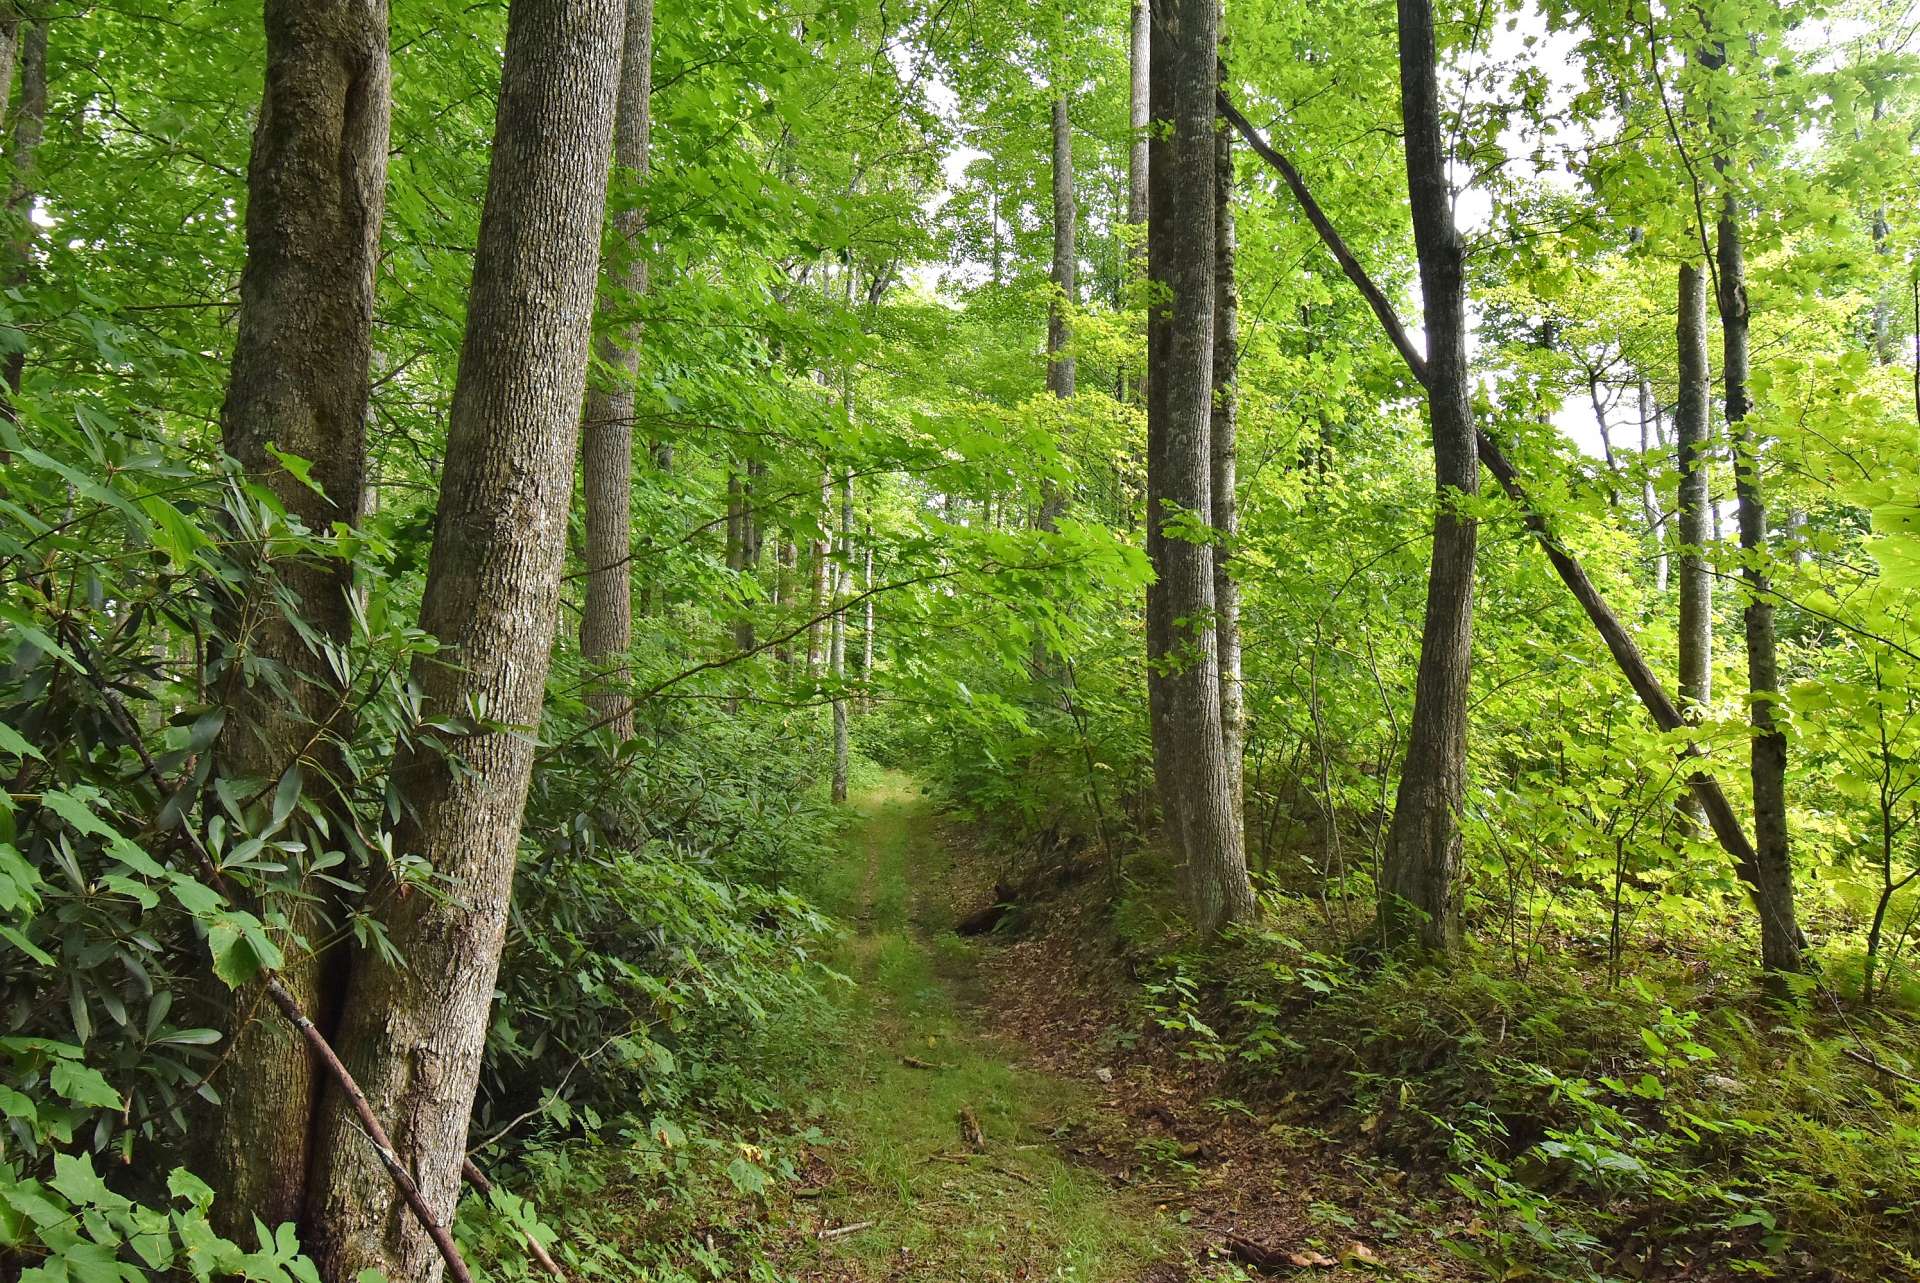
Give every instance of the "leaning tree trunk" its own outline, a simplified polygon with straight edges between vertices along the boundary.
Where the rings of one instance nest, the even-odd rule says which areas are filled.
[[[1242,677],[1239,585],[1229,570],[1239,529],[1236,499],[1237,475],[1237,326],[1236,233],[1231,200],[1235,182],[1231,130],[1223,124],[1216,132],[1214,178],[1215,222],[1215,270],[1210,438],[1210,522],[1221,540],[1214,547],[1214,581],[1222,734],[1233,802],[1233,816],[1244,832],[1244,796],[1245,704]],[[1224,93],[1226,70],[1223,59],[1218,76]]]
[[[1459,939],[1462,842],[1457,820],[1465,783],[1471,628],[1477,526],[1460,505],[1477,492],[1478,468],[1467,359],[1463,244],[1453,223],[1442,132],[1432,7],[1428,0],[1398,0],[1399,56],[1409,193],[1421,278],[1428,349],[1428,394],[1438,494],[1426,611],[1408,745],[1385,854],[1380,900],[1380,928],[1385,945],[1444,956]]]
[[[245,258],[230,380],[221,417],[223,447],[253,482],[269,490],[290,517],[315,534],[357,524],[362,503],[375,275],[386,180],[390,105],[387,0],[269,0],[265,7],[266,82],[249,163]],[[351,733],[339,658],[351,640],[352,563],[342,557],[277,559],[232,606],[231,665],[221,685],[227,715],[217,747],[219,772],[266,788],[297,767],[337,828],[343,822],[346,767],[337,748]],[[231,996],[228,1048],[214,1081],[223,1103],[208,1114],[205,1144],[217,1226],[232,1237],[248,1237],[255,1219],[269,1226],[299,1220],[305,1198],[318,1079],[301,1035],[278,1018],[255,985]],[[326,1033],[338,1008],[344,970],[288,941],[281,979]],[[326,898],[284,906],[307,946],[341,925],[340,904]],[[275,451],[308,461],[305,477],[285,468]],[[271,666],[278,680],[246,679],[254,665]]]
[[[624,661],[632,642],[631,494],[632,490],[636,377],[639,363],[638,327],[630,322],[614,322],[600,341],[599,355],[603,373],[589,384],[581,430],[582,480],[585,503],[587,586],[580,640],[582,656],[594,676],[586,691],[589,705],[619,743],[634,734],[633,708],[625,689],[627,672]],[[616,171],[637,184],[649,173],[653,0],[628,0],[614,138]],[[648,288],[644,212],[630,201],[613,216],[608,302],[615,313],[631,309]]]
[[[1748,669],[1752,788],[1755,812],[1754,833],[1759,880],[1754,890],[1760,919],[1763,967],[1772,972],[1799,972],[1803,965],[1794,897],[1785,787],[1788,742],[1778,719],[1780,684],[1768,559],[1767,514],[1762,490],[1760,442],[1744,421],[1750,409],[1748,386],[1748,343],[1749,313],[1743,253],[1734,196],[1725,196],[1717,235],[1725,413],[1734,449],[1736,493],[1743,577],[1748,596],[1743,616]]]
[[[1675,413],[1676,449],[1678,476],[1677,514],[1679,622],[1679,702],[1689,720],[1699,721],[1711,698],[1712,640],[1712,576],[1706,553],[1711,539],[1709,484],[1709,378],[1705,274],[1699,266],[1687,263],[1679,269],[1677,334],[1678,340],[1678,397]]]
[[[391,871],[369,900],[400,963],[368,950],[357,957],[341,1025],[340,1046],[376,1113],[388,1121],[398,1156],[443,1222],[454,1208],[502,943],[515,858],[555,627],[613,134],[625,8],[624,0],[512,0],[493,146],[420,625],[441,648],[415,665],[425,721],[463,718],[480,706],[489,721],[455,737],[418,728],[395,764],[395,784],[407,807],[394,840],[397,852],[431,867],[436,886],[417,886]],[[338,1093],[330,1093],[320,1124],[308,1241],[326,1279],[348,1280],[371,1267],[391,1278],[436,1283],[442,1264],[421,1225],[398,1212],[387,1175]]]
[[[1149,274],[1162,296],[1150,307],[1148,321],[1148,551],[1156,576],[1148,591],[1148,679],[1156,781],[1169,834],[1183,865],[1183,888],[1194,930],[1205,934],[1251,915],[1254,908],[1222,733],[1212,551],[1210,543],[1168,530],[1195,516],[1211,521],[1210,417],[1214,300],[1214,104],[1217,70],[1217,0],[1170,0],[1153,11],[1151,105],[1154,123],[1150,175]]]

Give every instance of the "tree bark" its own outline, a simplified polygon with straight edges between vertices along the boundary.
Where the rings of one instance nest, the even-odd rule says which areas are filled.
[[[48,24],[44,19],[29,21],[20,40],[19,64],[20,96],[11,127],[8,156],[11,171],[7,207],[11,236],[10,261],[6,266],[6,283],[16,289],[28,281],[35,227],[31,216],[36,202],[38,152],[44,137],[48,100],[47,62]],[[0,363],[0,378],[4,379],[6,394],[0,412],[11,421],[23,381],[26,357],[25,334],[16,332],[16,347]]]
[[[254,482],[270,491],[292,519],[316,534],[357,523],[362,505],[375,274],[385,193],[390,110],[386,0],[267,0],[265,88],[250,152],[246,244],[231,375],[221,417],[223,448]],[[352,639],[352,564],[336,556],[280,559],[232,604],[230,666],[221,686],[227,716],[217,748],[220,774],[267,787],[299,765],[312,795],[339,820],[347,772],[337,746],[352,733],[336,659]],[[270,1227],[300,1219],[307,1187],[312,1119],[321,1083],[298,1032],[272,1016],[255,986],[231,996],[228,1049],[215,1084],[223,1103],[206,1117],[207,1164],[217,1192],[213,1216],[224,1234],[247,1238],[256,1217]],[[338,1007],[342,969],[288,940],[282,981],[326,1032]],[[340,904],[316,885],[317,898],[286,904],[293,928],[309,944],[340,924]],[[311,464],[306,481],[281,464],[275,450]]]
[[[1182,867],[1183,888],[1193,928],[1204,935],[1252,914],[1254,906],[1223,744],[1211,543],[1181,527],[1193,520],[1211,521],[1210,415],[1214,310],[1214,104],[1217,70],[1217,0],[1167,0],[1153,7],[1151,105],[1155,126],[1149,168],[1150,212],[1147,268],[1164,301],[1156,300],[1148,316],[1148,552],[1156,573],[1148,592],[1149,692],[1156,780],[1166,822]]]
[[[834,612],[832,622],[831,663],[834,692],[832,700],[833,744],[834,751],[831,796],[834,803],[845,803],[848,797],[850,764],[849,710],[845,691],[847,623],[846,603],[851,587],[851,540],[853,524],[852,482],[850,474],[843,473],[839,486],[840,512],[837,556],[835,563]],[[852,393],[850,382],[845,398],[850,418],[852,411]]]
[[[21,50],[20,30],[22,23],[17,2],[0,3],[0,129],[5,127],[14,78]]]
[[[875,646],[875,632],[874,561],[872,527],[869,521],[864,534],[864,565],[863,590],[865,594],[862,651],[860,666],[861,704],[863,711],[870,711],[873,703],[872,683]]]
[[[1463,246],[1453,222],[1442,133],[1432,8],[1428,0],[1398,0],[1399,56],[1410,200],[1421,279],[1427,340],[1428,399],[1435,458],[1437,497],[1434,541],[1409,743],[1386,847],[1380,898],[1381,936],[1387,947],[1443,955],[1455,949],[1460,933],[1460,869],[1462,845],[1457,819],[1465,784],[1471,633],[1477,524],[1459,505],[1478,491],[1478,468],[1467,359]]]
[[[1677,507],[1679,622],[1679,700],[1689,720],[1698,721],[1711,700],[1712,644],[1712,577],[1706,553],[1711,539],[1709,483],[1709,382],[1705,272],[1697,265],[1687,263],[1679,268],[1677,336],[1678,340],[1678,397],[1675,413],[1678,488]]]
[[[823,532],[831,525],[833,509],[831,467],[823,463],[820,486],[820,506],[823,535],[810,541],[810,553],[812,564],[812,587],[810,621],[807,632],[807,674],[810,680],[818,678],[826,661],[827,637],[824,617],[830,593],[830,538]]]
[[[587,583],[581,634],[581,655],[591,669],[604,675],[587,687],[587,702],[597,718],[605,718],[615,743],[634,736],[633,704],[625,691],[627,669],[623,661],[632,645],[631,494],[632,490],[636,377],[639,363],[638,326],[615,321],[599,341],[600,375],[590,382],[582,424],[582,482],[585,504]],[[650,165],[653,0],[627,0],[613,151],[617,172],[636,185],[646,179]],[[648,289],[648,263],[644,252],[645,214],[636,204],[615,212],[607,285],[611,311],[631,307]]]
[[[1129,103],[1128,199],[1127,222],[1140,227],[1146,226],[1149,214],[1149,168],[1150,82],[1152,26],[1148,0],[1133,0],[1130,18]],[[1135,257],[1144,254],[1144,241],[1133,247]]]
[[[453,1211],[504,933],[514,863],[554,633],[611,153],[625,11],[623,0],[513,0],[466,327],[453,398],[440,504],[421,611],[421,626],[441,647],[414,667],[425,719],[465,718],[478,705],[488,721],[457,738],[418,730],[397,757],[394,780],[407,805],[395,837],[396,851],[430,866],[437,886],[421,888],[395,876],[374,890],[369,904],[403,963],[366,951],[357,957],[341,1025],[340,1046],[374,1110],[388,1121],[398,1156],[443,1222]],[[325,1278],[345,1281],[372,1267],[392,1278],[437,1283],[442,1262],[419,1224],[398,1214],[385,1172],[336,1092],[323,1107],[307,1240]]]
[[[1656,458],[1655,404],[1649,379],[1642,377],[1637,382],[1640,435],[1641,496],[1643,515],[1654,556],[1653,585],[1656,594],[1665,594],[1669,581],[1669,561],[1664,519],[1661,510],[1654,462]]]
[[[1210,438],[1210,522],[1217,534],[1213,564],[1222,736],[1232,796],[1232,814],[1244,837],[1244,754],[1246,737],[1240,625],[1240,588],[1230,570],[1239,528],[1237,509],[1237,326],[1239,301],[1235,260],[1237,249],[1232,197],[1235,181],[1232,130],[1222,121],[1215,133],[1214,197],[1215,205],[1215,271]],[[1220,84],[1227,83],[1224,58],[1219,69]]]
[[[1076,390],[1075,358],[1065,353],[1070,337],[1068,310],[1077,299],[1076,215],[1071,126],[1066,98],[1062,96],[1053,99],[1051,119],[1052,149],[1052,212],[1053,250],[1051,279],[1056,290],[1049,308],[1047,389],[1059,398],[1072,398]]]
[[[1767,514],[1760,475],[1761,447],[1756,435],[1744,424],[1750,408],[1748,385],[1748,332],[1750,315],[1735,197],[1730,193],[1724,198],[1717,236],[1725,414],[1734,449],[1736,496],[1744,583],[1748,598],[1743,613],[1748,672],[1754,831],[1757,865],[1756,904],[1760,918],[1763,967],[1772,972],[1802,971],[1801,939],[1796,916],[1785,790],[1787,747],[1785,732],[1778,722],[1780,687],[1768,557]]]

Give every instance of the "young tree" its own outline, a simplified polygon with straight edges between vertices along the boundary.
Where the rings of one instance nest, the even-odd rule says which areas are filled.
[[[230,379],[221,418],[223,447],[252,481],[270,491],[289,516],[313,533],[356,524],[362,507],[375,273],[386,184],[390,105],[386,0],[268,0],[265,6],[266,73],[248,173],[247,242]],[[228,714],[217,747],[220,772],[267,787],[297,769],[340,829],[345,768],[337,747],[350,732],[339,657],[351,640],[351,562],[338,556],[277,559],[232,608],[235,634],[221,693]],[[257,1220],[270,1226],[300,1219],[306,1188],[318,1079],[302,1037],[262,1002],[257,984],[232,995],[227,1054],[215,1083],[223,1103],[208,1116],[207,1152],[220,1225],[238,1238]],[[328,1020],[339,1004],[342,969],[287,942],[291,964],[280,977],[307,1009]],[[338,906],[324,898],[290,902],[293,924],[309,948],[338,924]],[[307,461],[303,474],[281,462],[288,455]]]
[[[1215,99],[1217,68],[1217,0],[1170,0],[1153,11],[1151,102],[1154,129],[1149,170],[1150,206],[1148,268],[1156,296],[1150,306],[1148,329],[1148,553],[1157,576],[1148,591],[1149,702],[1156,778],[1166,827],[1183,865],[1183,886],[1193,927],[1204,934],[1251,915],[1254,907],[1222,731],[1212,548],[1202,529],[1212,519],[1210,438],[1215,256]]]
[[[1696,722],[1711,698],[1712,644],[1712,582],[1706,552],[1710,537],[1708,428],[1709,384],[1705,272],[1696,264],[1688,263],[1679,268],[1677,313],[1678,389],[1675,417],[1678,493],[1679,696],[1683,712]]]
[[[619,662],[632,643],[631,503],[635,405],[634,381],[639,366],[638,329],[630,323],[614,322],[599,341],[600,376],[590,380],[581,429],[587,582],[580,637],[582,657],[599,677],[588,687],[587,700],[618,742],[633,735],[633,710],[623,686],[624,665]],[[616,173],[635,183],[644,182],[650,166],[653,0],[628,0],[614,132]],[[644,250],[645,214],[630,201],[615,213],[608,277],[615,312],[630,306],[648,287],[648,265]]]
[[[1070,337],[1068,310],[1075,302],[1077,286],[1076,214],[1071,124],[1067,99],[1063,93],[1051,101],[1052,175],[1052,222],[1053,248],[1051,277],[1055,292],[1049,307],[1047,351],[1048,355],[1047,389],[1059,398],[1072,398],[1076,392],[1076,371],[1074,358],[1066,353]]]
[[[1785,791],[1787,748],[1785,730],[1779,723],[1780,686],[1768,548],[1768,521],[1760,474],[1761,444],[1746,422],[1751,406],[1748,388],[1750,312],[1736,198],[1729,192],[1724,198],[1716,238],[1726,422],[1732,439],[1743,581],[1748,593],[1743,615],[1747,659],[1756,863],[1755,903],[1760,918],[1763,966],[1774,972],[1799,972],[1803,966],[1795,906]]]
[[[1380,931],[1387,946],[1443,955],[1455,948],[1459,935],[1461,836],[1456,822],[1465,782],[1470,657],[1477,525],[1460,504],[1478,490],[1478,466],[1468,369],[1463,243],[1454,225],[1437,74],[1433,8],[1428,0],[1398,0],[1399,62],[1409,193],[1424,305],[1428,405],[1436,470],[1437,502],[1425,617],[1408,743],[1385,853],[1380,903]]]
[[[459,736],[418,729],[401,752],[394,778],[406,805],[394,850],[432,869],[430,886],[396,866],[371,893],[371,906],[401,962],[367,950],[358,955],[341,1022],[341,1050],[433,1208],[446,1219],[455,1203],[500,953],[524,806],[556,617],[613,133],[625,13],[623,0],[512,0],[493,144],[421,620],[441,649],[415,666],[425,720],[487,719]],[[442,1264],[420,1224],[394,1214],[389,1178],[337,1092],[329,1092],[319,1124],[315,1187],[309,1201],[309,1245],[328,1279],[353,1279],[364,1269],[434,1283]]]

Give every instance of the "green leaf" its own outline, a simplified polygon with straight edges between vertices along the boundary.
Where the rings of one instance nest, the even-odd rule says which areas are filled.
[[[96,1070],[79,1062],[63,1059],[54,1062],[50,1070],[50,1085],[55,1092],[76,1105],[120,1110],[125,1107],[120,1093]]]

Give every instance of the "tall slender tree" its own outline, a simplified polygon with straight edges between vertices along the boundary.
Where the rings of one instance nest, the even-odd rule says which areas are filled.
[[[1710,531],[1708,414],[1710,393],[1708,360],[1706,278],[1700,265],[1688,263],[1679,268],[1677,313],[1678,383],[1675,424],[1678,483],[1677,511],[1679,624],[1679,696],[1683,713],[1696,722],[1711,699],[1712,645],[1712,571],[1707,559]]]
[[[386,183],[390,101],[387,0],[266,0],[266,83],[249,160],[246,241],[231,376],[220,421],[224,450],[301,525],[314,533],[356,524],[362,507],[375,276]],[[343,557],[302,556],[265,561],[270,542],[262,540],[260,574],[231,610],[223,699],[227,712],[217,750],[221,774],[267,787],[294,773],[331,816],[335,842],[344,822],[345,765],[337,746],[350,734],[340,658],[351,639],[352,564]],[[304,1041],[265,1003],[256,984],[232,996],[227,1054],[214,1081],[223,1103],[208,1119],[206,1143],[218,1222],[234,1236],[300,1218],[307,1186],[313,1113],[320,1085]],[[288,941],[282,981],[327,1028],[339,1007],[343,968],[308,951],[345,916],[322,882],[298,897],[282,897],[300,941]],[[289,455],[307,462],[300,474],[282,462]]]
[[[1407,172],[1427,338],[1427,399],[1435,462],[1437,499],[1427,601],[1409,738],[1385,852],[1380,908],[1381,935],[1388,946],[1445,955],[1457,944],[1460,930],[1460,867],[1462,844],[1457,818],[1465,786],[1468,698],[1477,524],[1462,503],[1478,491],[1478,461],[1469,387],[1463,243],[1454,224],[1437,71],[1433,8],[1429,0],[1398,0],[1399,62]]]
[[[582,657],[595,670],[607,670],[587,688],[589,705],[604,719],[616,742],[631,738],[634,728],[632,704],[624,691],[622,658],[631,646],[633,601],[630,516],[634,453],[635,381],[640,357],[638,326],[624,319],[612,319],[599,341],[599,377],[590,380],[582,423],[582,484],[585,502],[587,587],[580,637]],[[644,181],[650,168],[653,0],[627,0],[614,140],[616,175],[633,185]],[[614,213],[607,277],[609,311],[622,318],[647,290],[649,269],[644,247],[645,213],[630,197]]]
[[[1254,905],[1222,733],[1212,542],[1192,527],[1212,517],[1210,437],[1215,257],[1215,100],[1217,72],[1217,0],[1167,0],[1153,7],[1151,105],[1154,126],[1149,172],[1150,206],[1148,268],[1156,292],[1148,317],[1148,551],[1156,576],[1148,591],[1149,698],[1156,781],[1169,837],[1182,862],[1182,882],[1192,924],[1202,934],[1251,915]]]
[[[1211,523],[1220,541],[1212,548],[1222,733],[1232,795],[1234,820],[1244,828],[1244,791],[1243,768],[1246,735],[1240,621],[1240,588],[1230,569],[1239,528],[1236,500],[1238,401],[1238,290],[1236,272],[1236,233],[1232,199],[1235,181],[1231,127],[1221,120],[1216,128],[1214,178],[1215,224],[1215,266],[1210,443]],[[1224,56],[1219,65],[1219,81],[1224,94],[1228,72]]]
[[[1768,518],[1763,490],[1761,441],[1746,422],[1751,406],[1748,384],[1750,315],[1737,198],[1730,192],[1724,196],[1716,237],[1725,416],[1732,442],[1743,583],[1747,594],[1743,617],[1747,664],[1751,737],[1750,766],[1755,815],[1754,832],[1758,879],[1753,890],[1760,920],[1763,966],[1774,972],[1799,972],[1803,967],[1793,885],[1786,794],[1787,739],[1780,721],[1780,685],[1768,545]]]
[[[554,633],[588,353],[626,14],[624,0],[513,0],[465,332],[452,404],[442,490],[421,612],[421,626],[441,647],[414,668],[426,721],[465,718],[480,709],[487,721],[458,736],[417,729],[395,763],[396,784],[407,805],[394,841],[396,852],[430,868],[438,886],[414,886],[401,865],[386,871],[369,904],[401,962],[367,950],[357,955],[340,1027],[341,1050],[435,1213],[446,1220],[455,1203],[501,949],[524,804]],[[325,1278],[345,1281],[374,1268],[391,1278],[436,1283],[442,1263],[419,1223],[396,1215],[389,1177],[336,1091],[322,1110],[308,1240]]]

